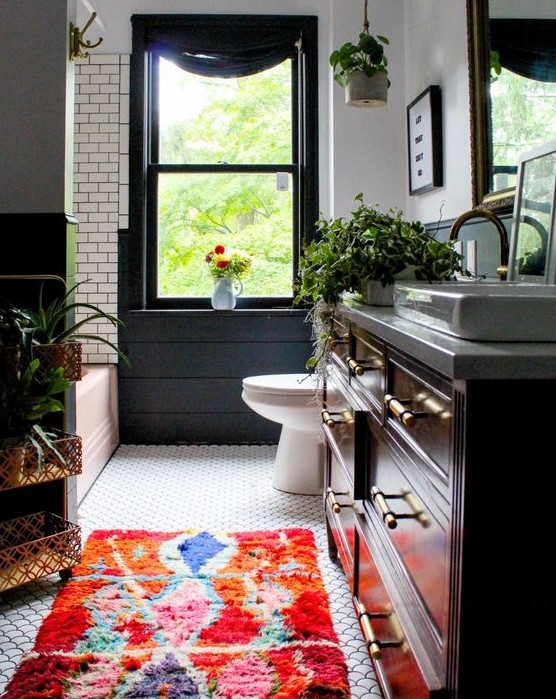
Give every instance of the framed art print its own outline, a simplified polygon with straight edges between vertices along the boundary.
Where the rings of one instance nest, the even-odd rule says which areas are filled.
[[[443,182],[442,159],[442,124],[440,87],[436,85],[431,85],[418,96],[407,108],[408,155],[409,175],[409,195],[419,195],[441,186]]]

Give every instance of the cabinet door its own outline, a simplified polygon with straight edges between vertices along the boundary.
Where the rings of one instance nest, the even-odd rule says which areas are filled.
[[[404,605],[400,598],[393,600],[388,590],[393,588],[387,585],[373,556],[373,544],[378,545],[377,541],[363,519],[356,517],[356,553],[358,562],[356,584],[355,609],[359,616],[362,630],[384,694],[386,699],[427,699],[444,697],[443,684],[428,662],[421,648],[419,660],[414,650],[415,644],[410,642],[398,616],[398,606]]]
[[[397,445],[384,434],[370,427],[368,434],[368,482],[364,505],[367,515],[374,518],[402,561],[411,585],[415,590],[417,600],[425,607],[433,634],[438,638],[439,645],[443,644],[447,635],[449,603],[450,543],[446,502],[440,494],[432,489],[415,462],[417,456],[408,449],[404,452],[398,451]]]

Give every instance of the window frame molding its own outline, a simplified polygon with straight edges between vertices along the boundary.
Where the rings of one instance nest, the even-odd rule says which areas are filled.
[[[156,85],[149,89],[148,81],[153,72],[151,62],[154,55],[147,50],[146,35],[147,28],[157,23],[178,26],[194,23],[217,22],[235,26],[265,27],[273,23],[289,26],[296,26],[300,29],[305,46],[292,66],[297,65],[297,75],[292,75],[292,90],[297,89],[297,114],[293,114],[295,131],[291,140],[298,154],[292,153],[292,163],[280,165],[281,169],[292,172],[294,184],[293,200],[296,207],[293,214],[294,234],[292,243],[294,281],[298,271],[298,262],[304,243],[314,237],[319,213],[318,96],[318,17],[308,15],[209,15],[203,14],[149,15],[132,15],[132,51],[130,63],[129,174],[129,229],[128,266],[131,289],[129,295],[132,309],[172,310],[211,309],[209,297],[157,297],[156,275],[151,274],[151,265],[156,258],[157,236],[148,233],[156,223],[156,195],[151,164],[152,126],[149,116],[156,110],[151,103],[151,93],[155,94]],[[253,309],[292,308],[292,297],[238,297],[236,310]],[[229,165],[230,172],[268,172],[274,166],[254,165]],[[224,171],[223,166],[193,165],[191,171]],[[157,170],[171,172],[174,166],[156,164]],[[189,168],[179,164],[176,169],[182,171]]]

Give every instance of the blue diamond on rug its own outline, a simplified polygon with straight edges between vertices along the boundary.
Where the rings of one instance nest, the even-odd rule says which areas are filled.
[[[227,547],[208,532],[200,532],[200,533],[183,541],[177,546],[184,562],[188,565],[192,572],[197,573],[204,564],[211,558]]]

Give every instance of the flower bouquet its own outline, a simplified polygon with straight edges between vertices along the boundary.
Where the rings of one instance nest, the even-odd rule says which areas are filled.
[[[205,260],[208,265],[211,275],[216,278],[229,277],[237,279],[242,279],[247,276],[251,268],[251,256],[245,251],[238,249],[227,249],[222,245],[218,244],[206,255]]]
[[[206,255],[205,260],[214,279],[214,286],[211,298],[212,305],[215,310],[232,310],[236,304],[236,297],[242,293],[243,289],[242,279],[246,277],[251,268],[251,256],[245,251],[238,249],[227,249],[222,245],[217,245]]]

